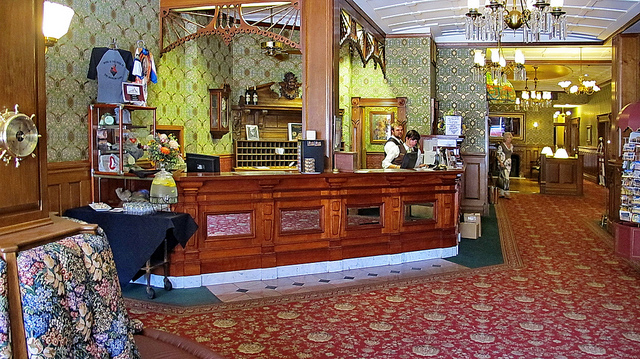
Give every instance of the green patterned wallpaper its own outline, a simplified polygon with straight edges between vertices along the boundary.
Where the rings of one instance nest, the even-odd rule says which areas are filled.
[[[452,111],[456,114],[463,117],[463,133],[465,137],[460,150],[464,153],[486,153],[485,138],[486,134],[485,127],[485,117],[487,113],[486,90],[483,81],[475,82],[470,70],[473,63],[472,49],[446,48],[439,48],[437,52],[436,79],[436,97],[439,102],[439,111],[441,116],[448,111]]]
[[[233,153],[233,147],[229,133],[220,139],[212,139],[209,132],[209,101],[208,88],[220,88],[225,81],[232,87],[232,103],[236,103],[246,86],[253,86],[269,82],[281,82],[286,72],[291,71],[301,80],[301,55],[291,55],[289,59],[282,61],[261,54],[260,43],[264,39],[255,35],[240,35],[235,37],[232,45],[227,45],[217,36],[208,36],[187,42],[160,57],[159,52],[158,20],[159,2],[150,0],[129,1],[117,0],[96,1],[92,0],[68,0],[67,4],[76,11],[69,31],[46,55],[48,161],[53,162],[84,160],[88,159],[88,105],[97,97],[97,82],[86,78],[92,47],[108,46],[115,37],[119,48],[134,52],[137,40],[142,40],[154,56],[159,80],[157,84],[149,84],[148,106],[157,107],[157,124],[184,126],[187,152],[214,154]]]
[[[428,37],[416,38],[390,38],[386,39],[387,78],[385,79],[380,68],[375,68],[371,63],[364,67],[358,55],[352,56],[345,48],[341,49],[340,67],[339,102],[340,106],[350,112],[350,97],[382,98],[407,97],[407,129],[414,129],[423,134],[430,134],[430,119],[431,65],[430,59],[431,41]],[[367,143],[367,151],[383,152],[383,145]],[[364,128],[368,128],[368,123],[363,123]],[[345,113],[345,119],[350,119],[349,115]],[[345,137],[350,140],[350,135]]]
[[[207,89],[220,87],[224,82],[230,82],[234,104],[246,87],[271,82],[280,82],[287,71],[292,71],[301,80],[301,55],[292,55],[284,61],[262,55],[259,45],[263,38],[253,35],[236,36],[232,46],[224,44],[218,37],[210,36],[188,42],[160,57],[158,43],[158,1],[142,0],[134,2],[118,0],[68,0],[67,4],[73,7],[76,12],[70,31],[46,55],[48,157],[51,162],[82,160],[88,158],[87,119],[87,107],[97,95],[97,82],[86,78],[91,48],[98,46],[108,46],[114,37],[121,48],[133,51],[137,40],[143,40],[155,57],[160,83],[150,85],[149,105],[158,107],[158,123],[185,126],[186,151],[215,154],[229,153],[233,151],[230,135],[226,135],[221,139],[212,139],[208,130],[209,97]],[[350,124],[350,98],[354,96],[365,97],[407,97],[408,129],[415,129],[424,134],[430,133],[430,94],[435,93],[439,103],[440,114],[451,109],[464,117],[464,152],[484,152],[484,117],[487,110],[483,84],[473,82],[470,71],[472,57],[470,49],[442,48],[437,51],[437,66],[434,76],[431,61],[431,39],[427,37],[389,38],[386,44],[387,66],[387,79],[371,64],[364,68],[358,57],[351,56],[348,47],[341,48],[339,70],[339,107],[345,110],[344,125]],[[345,125],[344,132],[345,142],[350,143],[350,133]],[[548,135],[542,135],[534,141],[548,142]],[[381,145],[371,145],[371,151],[383,150]]]
[[[53,162],[82,160],[88,158],[87,114],[88,106],[97,95],[97,81],[86,79],[92,47],[108,46],[115,38],[119,48],[134,51],[137,40],[144,40],[151,53],[158,54],[157,45],[159,2],[152,0],[139,0],[134,2],[121,0],[66,0],[65,4],[72,7],[76,13],[72,20],[69,32],[59,40],[55,46],[49,49],[46,55],[46,90],[48,99],[47,110],[48,161]],[[150,106],[157,102],[153,91],[149,96]]]

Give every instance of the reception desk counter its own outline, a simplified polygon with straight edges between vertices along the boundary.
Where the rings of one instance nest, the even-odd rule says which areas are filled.
[[[170,275],[175,277],[276,267],[321,262],[326,263],[355,258],[397,254],[443,248],[457,248],[459,205],[459,179],[464,170],[441,171],[387,170],[365,170],[348,173],[303,174],[272,171],[212,174],[208,173],[188,173],[175,175],[179,190],[179,201],[174,210],[191,214],[200,228],[184,249],[178,247],[171,257]]]
[[[544,194],[561,195],[574,195],[581,196],[583,193],[583,155],[571,158],[558,158],[542,156],[541,155],[540,178],[540,193]]]

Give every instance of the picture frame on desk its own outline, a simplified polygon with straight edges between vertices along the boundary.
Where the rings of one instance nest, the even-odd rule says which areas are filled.
[[[247,140],[252,141],[256,141],[260,139],[259,136],[259,130],[257,125],[246,125],[246,136]]]

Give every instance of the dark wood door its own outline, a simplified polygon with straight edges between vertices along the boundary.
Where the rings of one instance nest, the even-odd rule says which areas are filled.
[[[0,13],[5,15],[3,21],[3,34],[0,38],[0,48],[4,50],[0,60],[1,73],[0,80],[0,111],[8,110],[13,111],[15,104],[19,105],[19,111],[29,116],[35,115],[34,121],[39,132],[42,136],[35,151],[35,158],[30,156],[24,158],[17,168],[13,161],[8,165],[0,164],[0,177],[2,181],[0,188],[0,234],[14,231],[16,227],[35,226],[48,221],[48,202],[46,192],[46,120],[46,94],[44,72],[44,37],[42,33],[42,22],[43,0],[2,0],[0,4]]]

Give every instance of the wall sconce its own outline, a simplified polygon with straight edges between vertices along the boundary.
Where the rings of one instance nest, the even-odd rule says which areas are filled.
[[[47,1],[44,2],[43,21],[43,34],[45,38],[45,52],[58,41],[58,39],[65,35],[69,28],[71,20],[74,14],[74,10],[69,7],[59,4]]]
[[[549,156],[553,156],[553,151],[550,146],[545,146],[542,150],[540,154],[549,157]]]
[[[539,124],[537,121],[533,123],[533,126],[536,130],[538,128]]]

